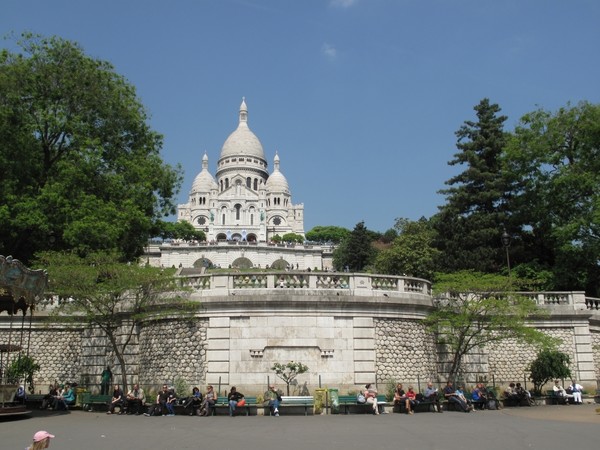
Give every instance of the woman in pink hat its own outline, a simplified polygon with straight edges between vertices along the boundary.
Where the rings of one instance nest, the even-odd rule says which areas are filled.
[[[41,450],[49,447],[50,439],[56,437],[48,432],[43,430],[35,433],[33,437],[33,442],[31,446],[26,449],[28,450]]]

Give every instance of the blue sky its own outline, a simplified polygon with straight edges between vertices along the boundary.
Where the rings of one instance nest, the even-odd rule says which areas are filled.
[[[499,105],[509,118],[506,129],[512,129],[522,115],[539,107],[552,110],[582,100],[600,102],[600,1],[591,0],[172,0],[3,0],[0,10],[0,33],[30,31],[77,41],[90,56],[109,61],[133,84],[150,114],[152,127],[164,135],[163,159],[172,164],[181,163],[186,174],[178,202],[185,202],[194,177],[201,169],[201,158],[206,151],[213,175],[223,142],[237,126],[239,106],[244,95],[249,109],[249,125],[262,142],[271,171],[276,150],[295,203],[305,203],[305,230],[317,225],[335,225],[350,228],[362,220],[368,228],[382,232],[393,226],[396,218],[430,217],[445,200],[436,192],[460,169],[446,165],[456,152],[454,133],[464,121],[474,119],[473,106],[486,96]],[[2,41],[2,46],[11,47],[10,41]]]

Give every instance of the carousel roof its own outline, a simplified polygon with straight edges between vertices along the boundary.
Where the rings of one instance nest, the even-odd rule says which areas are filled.
[[[47,284],[48,278],[46,270],[33,270],[28,268],[18,260],[14,259],[10,256],[6,257],[0,255],[0,297],[4,300],[11,299],[16,304],[22,300],[29,305],[33,305],[36,301],[42,297]]]

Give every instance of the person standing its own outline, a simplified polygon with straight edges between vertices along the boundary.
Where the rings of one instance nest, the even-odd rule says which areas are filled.
[[[42,430],[35,433],[33,437],[33,441],[31,446],[30,446],[25,450],[40,450],[48,448],[50,444],[50,439],[54,438],[55,436],[45,431]]]
[[[113,375],[111,371],[109,366],[107,366],[103,371],[101,374],[101,390],[100,394],[103,395],[108,395],[109,393],[109,387],[112,383]]]

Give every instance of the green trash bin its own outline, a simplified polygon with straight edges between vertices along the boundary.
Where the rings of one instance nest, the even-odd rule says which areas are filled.
[[[334,414],[339,414],[339,392],[337,388],[330,388],[329,391],[329,404],[331,409],[331,413]]]

